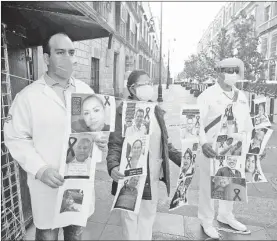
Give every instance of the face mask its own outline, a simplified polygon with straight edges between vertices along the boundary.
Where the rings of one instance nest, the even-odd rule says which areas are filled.
[[[57,65],[55,69],[55,74],[61,78],[64,79],[69,79],[71,76],[73,72],[73,64],[69,57],[59,58]]]
[[[225,76],[225,80],[224,81],[227,85],[232,86],[238,81],[238,75],[236,74],[229,74],[225,73],[224,76]]]
[[[152,99],[154,92],[154,90],[152,86],[148,85],[144,85],[144,86],[137,87],[136,90],[136,95],[139,100],[144,101],[148,101]]]

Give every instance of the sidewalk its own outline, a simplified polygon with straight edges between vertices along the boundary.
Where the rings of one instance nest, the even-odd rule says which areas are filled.
[[[262,166],[264,172],[269,182],[248,186],[249,203],[235,203],[234,212],[238,220],[246,224],[253,234],[249,235],[239,235],[220,231],[224,240],[277,240],[277,164],[276,160],[277,152],[277,148],[267,150],[267,155]],[[168,210],[171,199],[175,189],[179,172],[179,168],[173,164],[170,164],[171,172],[171,195],[167,198],[165,186],[162,182],[160,185],[160,197],[158,205],[158,212],[154,226],[153,235],[153,240],[204,240],[208,238],[203,232],[197,217],[198,203],[198,190],[199,174],[198,167],[189,191],[189,205],[170,212]],[[110,211],[113,200],[113,196],[110,194],[112,181],[107,172],[105,162],[97,164],[95,187],[96,193],[96,203],[95,212],[90,218],[84,231],[83,240],[122,240],[119,211]],[[165,116],[167,125],[176,124],[179,117],[178,104],[183,102],[190,103],[195,103],[196,99],[186,90],[180,86],[171,86],[169,90],[164,90],[164,101],[162,105],[164,109],[171,112]],[[180,148],[179,132],[178,128],[169,127],[168,129],[171,142],[178,148]],[[268,146],[277,146],[277,124],[273,125],[274,133],[270,140]],[[34,240],[34,227],[31,227],[27,232],[26,240]],[[62,231],[59,237],[63,240]],[[220,225],[215,221],[216,227]]]

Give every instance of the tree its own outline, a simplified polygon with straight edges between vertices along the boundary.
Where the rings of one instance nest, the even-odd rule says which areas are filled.
[[[243,61],[245,66],[245,74],[244,72],[245,79],[255,81],[261,73],[264,67],[262,55],[258,51],[259,39],[257,36],[255,29],[255,20],[253,16],[248,17],[245,12],[246,11],[241,11],[239,15],[232,20],[233,25],[234,29],[232,36],[234,41],[234,46],[237,50],[235,56]]]
[[[228,33],[227,35],[227,31],[225,28],[221,28],[221,29],[217,37],[217,39],[215,43],[214,44],[210,44],[211,50],[211,51],[213,54],[215,59],[219,61],[226,58],[233,57],[233,40],[232,42],[231,37]]]
[[[215,64],[214,60],[211,57],[210,58],[206,52],[203,51],[196,55],[194,55],[194,54],[190,56],[188,60],[185,61],[184,70],[186,77],[187,78],[198,81],[199,82],[203,82],[211,77],[215,77],[215,73],[216,74],[214,70]]]

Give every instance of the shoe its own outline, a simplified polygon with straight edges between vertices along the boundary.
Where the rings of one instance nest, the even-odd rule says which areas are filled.
[[[247,227],[243,224],[236,220],[235,217],[231,216],[230,217],[226,216],[219,215],[217,218],[218,221],[222,223],[226,224],[232,227],[233,229],[244,232],[247,231]]]
[[[208,235],[210,238],[215,239],[219,239],[219,234],[215,228],[216,227],[214,227],[211,225],[203,223],[201,223],[201,225],[206,235]]]

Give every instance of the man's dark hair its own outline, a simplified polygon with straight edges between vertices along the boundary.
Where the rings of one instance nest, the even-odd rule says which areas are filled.
[[[144,111],[143,109],[138,109],[136,112],[136,116],[138,112],[139,112],[143,113],[144,116]]]
[[[131,72],[128,78],[127,85],[128,91],[130,87],[137,82],[138,78],[143,75],[148,75],[149,77],[148,73],[143,70],[135,70]],[[130,96],[131,97],[133,97],[133,95],[129,90]]]
[[[49,55],[50,55],[50,47],[49,43],[51,38],[55,35],[63,35],[69,38],[70,38],[66,33],[60,32],[58,33],[56,33],[49,36],[43,41],[43,45],[42,46],[43,50],[43,54],[46,53]]]

